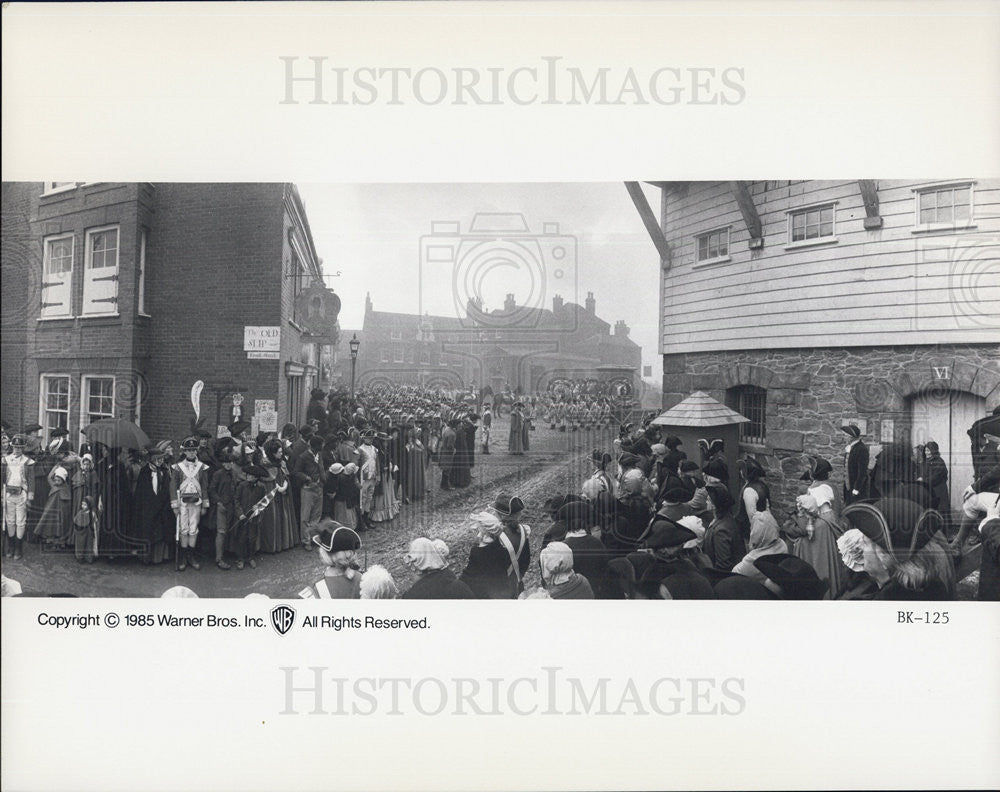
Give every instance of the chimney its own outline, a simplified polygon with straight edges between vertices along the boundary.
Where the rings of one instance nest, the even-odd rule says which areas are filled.
[[[588,292],[587,297],[585,303],[585,307],[588,314],[594,315],[596,310],[596,305],[593,292]]]
[[[615,322],[614,333],[615,336],[619,336],[628,337],[630,332],[628,326],[624,320],[619,320]]]
[[[366,293],[365,307],[365,311],[366,315],[373,311],[373,304],[371,299],[370,292]]]
[[[512,313],[516,308],[516,304],[513,293],[506,294],[504,305],[504,312],[508,313]]]
[[[467,302],[466,310],[468,319],[478,317],[482,314],[482,307],[483,305],[481,296],[474,298],[470,297]]]
[[[552,302],[552,307],[553,313],[558,314],[563,310],[564,301],[561,295],[554,295]]]

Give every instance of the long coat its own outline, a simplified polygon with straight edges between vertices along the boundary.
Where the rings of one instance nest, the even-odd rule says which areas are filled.
[[[932,499],[932,508],[944,512],[950,511],[950,496],[948,482],[948,470],[946,464],[939,454],[931,455],[925,462],[924,482],[931,491]]]
[[[846,504],[867,499],[869,495],[869,477],[868,470],[870,455],[868,447],[864,442],[859,440],[851,447],[847,458],[844,491],[844,498]],[[858,495],[852,495],[854,490],[858,490]]]
[[[169,474],[164,469],[143,465],[137,476],[133,500],[133,524],[136,538],[144,543],[146,551],[159,542],[173,543],[175,531],[174,518],[171,507]],[[154,476],[156,480],[156,492],[153,485]]]
[[[702,545],[702,549],[710,558],[715,569],[729,572],[746,555],[746,546],[742,531],[736,520],[730,516],[724,516],[715,520],[706,530]]]
[[[135,546],[130,527],[132,511],[131,493],[125,468],[119,460],[117,455],[113,452],[101,460],[97,467],[99,483],[100,519],[99,552],[103,555],[115,555]]]
[[[524,445],[525,435],[523,418],[520,412],[516,410],[511,413],[510,422],[508,452],[511,454],[519,455],[524,453]]]
[[[980,530],[982,538],[982,557],[978,592],[977,599],[981,601],[1000,601],[1000,519],[994,518],[984,523]]]

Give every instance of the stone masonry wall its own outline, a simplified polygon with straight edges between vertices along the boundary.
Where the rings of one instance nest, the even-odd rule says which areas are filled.
[[[867,422],[866,443],[878,446],[883,421],[891,420],[894,442],[910,443],[910,400],[920,395],[947,400],[951,391],[969,392],[985,399],[988,411],[996,407],[1000,398],[1000,344],[763,350],[664,355],[664,409],[670,408],[698,389],[735,408],[729,389],[749,384],[766,389],[766,444],[741,446],[741,454],[755,457],[768,472],[767,482],[775,502],[776,517],[793,507],[795,496],[802,491],[801,474],[809,467],[808,455],[824,456],[834,466],[835,487],[843,482],[843,452],[847,437],[839,428],[844,422],[861,419]]]

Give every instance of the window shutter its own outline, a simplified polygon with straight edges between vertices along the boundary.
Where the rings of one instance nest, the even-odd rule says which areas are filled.
[[[118,255],[118,229],[93,232],[89,237],[84,276],[83,314],[118,314],[118,282],[119,278]]]
[[[46,241],[45,254],[45,262],[42,275],[41,302],[41,318],[71,316],[72,275],[72,258],[73,242],[72,237]]]

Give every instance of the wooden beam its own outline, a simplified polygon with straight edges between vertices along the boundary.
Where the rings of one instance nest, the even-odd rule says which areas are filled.
[[[883,221],[879,213],[879,202],[877,184],[874,180],[858,180],[859,189],[864,202],[866,217],[864,224],[865,230],[874,230],[882,227]]]
[[[739,181],[730,181],[730,188],[736,200],[745,224],[750,236],[749,246],[751,250],[763,248],[762,224],[749,190],[747,182]]]
[[[626,188],[660,256],[661,266],[665,269],[669,269],[671,258],[670,248],[657,219],[650,206],[638,182],[625,182]]]

